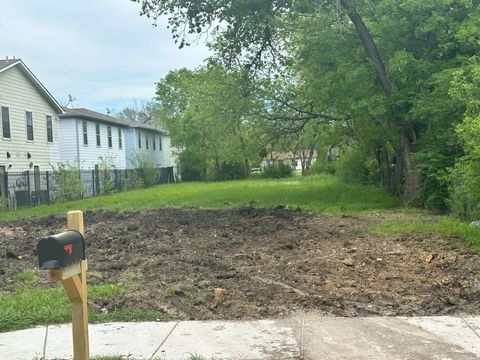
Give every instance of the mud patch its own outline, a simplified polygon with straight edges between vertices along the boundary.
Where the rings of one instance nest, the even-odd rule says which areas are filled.
[[[163,311],[178,319],[248,319],[286,316],[297,311],[311,311],[338,316],[473,314],[480,314],[480,280],[475,273],[480,267],[480,256],[452,247],[456,240],[430,235],[410,235],[394,236],[369,234],[367,229],[379,221],[372,217],[336,217],[305,214],[285,209],[270,210],[245,208],[236,210],[163,209],[126,213],[103,211],[86,213],[86,235],[91,283],[121,283],[131,290],[107,304],[99,304],[112,309],[120,306]],[[39,237],[64,230],[65,217],[50,216],[45,218],[23,220],[0,225],[0,289],[13,292],[17,273],[36,269],[35,247]],[[214,288],[226,289],[221,303],[215,306]],[[18,259],[4,257],[6,250],[22,258]],[[38,286],[52,286],[44,281]]]

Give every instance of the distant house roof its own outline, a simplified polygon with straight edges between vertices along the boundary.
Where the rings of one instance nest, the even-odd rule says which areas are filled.
[[[164,134],[164,131],[155,127],[151,125],[142,123],[138,121],[130,120],[123,119],[107,115],[91,110],[83,108],[74,108],[70,109],[66,108],[64,114],[59,115],[59,119],[76,118],[80,118],[84,119],[97,121],[124,127],[138,128],[153,131]]]
[[[21,59],[6,59],[4,60],[0,60],[0,73],[5,71],[13,67],[18,66],[18,68],[30,81],[34,86],[45,98],[49,102],[52,107],[56,109],[59,114],[63,113],[63,108],[38,79],[24,63]]]
[[[80,118],[84,119],[91,120],[117,125],[117,126],[128,127],[130,126],[128,122],[122,119],[107,115],[96,112],[88,109],[82,108],[74,108],[70,109],[66,108],[64,113],[59,116],[60,119],[73,118]]]
[[[154,131],[158,132],[162,134],[166,134],[166,131],[163,129],[161,129],[152,125],[140,122],[141,121],[131,120],[126,120],[130,127],[135,128],[139,128],[141,129]]]

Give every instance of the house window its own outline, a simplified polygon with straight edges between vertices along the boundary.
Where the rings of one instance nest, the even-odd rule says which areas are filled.
[[[26,118],[27,136],[27,140],[33,141],[34,140],[33,121],[33,116],[32,112],[28,111],[26,111]]]
[[[101,146],[100,129],[100,124],[97,123],[96,126],[96,144],[99,148]]]
[[[141,134],[139,130],[138,135],[138,148],[141,149]]]
[[[162,138],[160,135],[159,140],[159,149],[161,152],[162,148]]]
[[[86,121],[82,121],[83,140],[83,144],[86,145],[88,145],[88,138],[87,127],[87,123]]]
[[[118,128],[118,143],[119,149],[122,149],[123,144],[122,143],[122,129],[120,128]]]
[[[150,136],[146,135],[146,148],[148,151],[149,147],[149,137]]]
[[[109,148],[112,148],[113,147],[112,138],[112,130],[111,126],[109,126],[107,127],[108,139],[108,144]]]
[[[1,107],[2,123],[2,134],[3,138],[11,138],[10,129],[9,110],[9,108],[7,107]]]
[[[46,117],[47,135],[47,142],[52,143],[53,141],[53,125],[52,116],[48,115]]]
[[[153,139],[153,150],[156,150],[156,136],[154,136]]]

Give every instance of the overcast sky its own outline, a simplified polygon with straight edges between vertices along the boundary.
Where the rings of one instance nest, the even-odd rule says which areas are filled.
[[[104,113],[106,107],[115,108],[115,112],[120,111],[135,99],[138,101],[151,99],[154,95],[156,82],[166,75],[169,70],[183,67],[194,68],[200,65],[209,54],[207,48],[201,43],[179,51],[174,43],[165,21],[154,28],[150,19],[139,16],[139,5],[128,0],[0,0],[0,58],[13,57],[21,58],[24,62],[60,103],[65,103],[71,93],[76,99],[74,106],[84,107]]]

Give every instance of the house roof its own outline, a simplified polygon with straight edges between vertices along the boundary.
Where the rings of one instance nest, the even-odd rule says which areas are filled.
[[[65,113],[58,116],[60,119],[75,118],[80,118],[84,119],[97,121],[101,122],[115,125],[123,127],[138,128],[153,131],[164,134],[164,131],[155,127],[151,125],[145,124],[138,121],[130,120],[123,119],[107,115],[83,108],[74,108],[70,109],[65,109]]]
[[[125,120],[129,125],[129,127],[136,128],[138,128],[146,130],[154,131],[162,134],[166,134],[166,131],[163,129],[161,129],[152,125],[140,122],[141,121],[131,120]]]
[[[128,122],[122,119],[107,115],[96,112],[88,109],[82,108],[74,108],[70,109],[66,108],[64,113],[58,116],[60,119],[73,118],[79,118],[107,123],[116,125],[124,127],[128,127],[130,126]]]
[[[8,70],[13,67],[18,66],[18,68],[44,97],[48,101],[52,107],[56,109],[59,114],[63,113],[63,108],[38,79],[24,63],[21,59],[6,59],[4,60],[0,60],[0,73]]]

